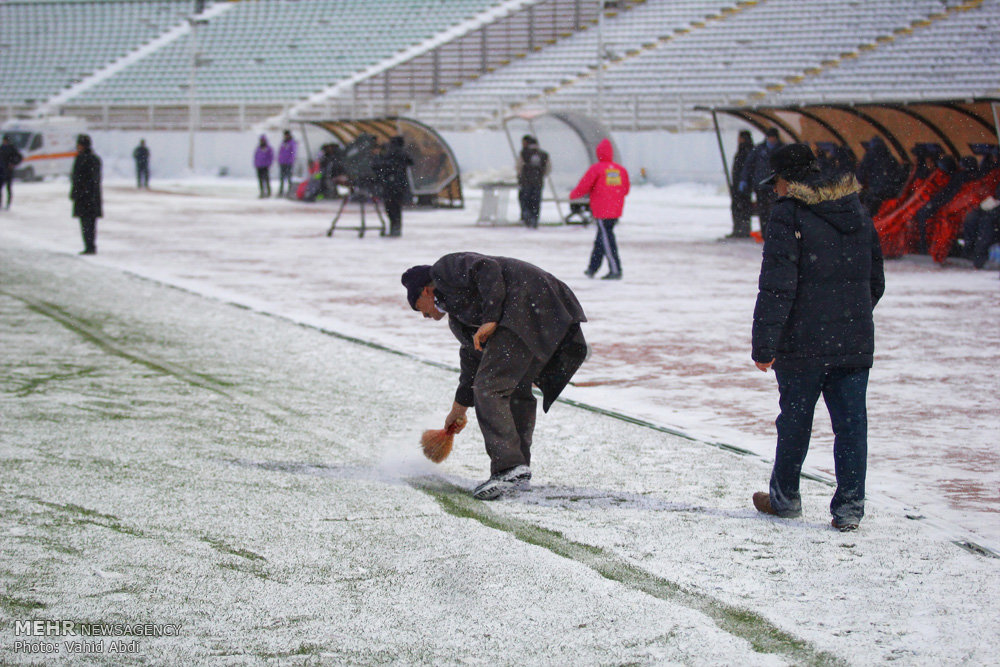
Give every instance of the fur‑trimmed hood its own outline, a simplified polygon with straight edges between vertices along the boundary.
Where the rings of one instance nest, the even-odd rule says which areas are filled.
[[[837,200],[859,192],[862,188],[853,174],[847,173],[837,175],[830,179],[821,180],[813,183],[789,182],[788,187],[788,196],[796,199],[809,206],[813,206],[823,202]]]
[[[831,178],[818,179],[810,183],[796,182],[789,182],[787,197],[795,200],[808,207],[812,212],[842,233],[846,234],[856,232],[868,217],[861,205],[858,195],[862,188],[853,174],[837,174]]]

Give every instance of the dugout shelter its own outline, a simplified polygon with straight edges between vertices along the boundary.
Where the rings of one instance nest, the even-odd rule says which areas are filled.
[[[979,98],[969,100],[949,100],[908,102],[824,103],[797,106],[721,107],[707,109],[712,115],[728,184],[732,187],[732,181],[719,127],[719,114],[736,118],[763,132],[776,127],[783,142],[803,142],[814,146],[819,142],[831,142],[849,147],[859,159],[865,154],[863,143],[879,135],[899,162],[905,164],[913,162],[912,149],[916,144],[937,143],[954,159],[975,154],[971,145],[982,144],[996,145],[1000,136],[1000,98]]]
[[[346,147],[363,134],[373,135],[379,144],[386,144],[392,136],[401,135],[404,139],[407,150],[415,161],[410,170],[410,185],[418,206],[463,208],[464,204],[459,167],[451,148],[443,138],[432,128],[413,119],[402,117],[382,117],[384,118],[298,121],[310,164],[316,158],[321,146],[332,141]]]

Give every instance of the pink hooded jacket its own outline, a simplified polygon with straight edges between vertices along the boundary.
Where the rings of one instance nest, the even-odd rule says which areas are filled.
[[[628,173],[624,167],[612,161],[613,147],[608,139],[603,139],[596,148],[596,155],[599,161],[590,167],[570,195],[570,199],[579,199],[589,194],[591,211],[595,218],[606,219],[615,219],[621,217],[625,196],[629,193],[630,185]]]

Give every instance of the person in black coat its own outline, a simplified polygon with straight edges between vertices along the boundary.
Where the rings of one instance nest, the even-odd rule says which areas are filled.
[[[879,237],[857,194],[861,189],[853,174],[821,178],[817,161],[806,144],[791,144],[777,151],[771,159],[778,198],[765,237],[752,334],[752,359],[762,372],[773,368],[778,382],[780,414],[776,422],[778,438],[769,492],[754,493],[753,502],[758,511],[783,517],[800,516],[799,476],[808,448],[816,402],[822,393],[833,423],[837,489],[830,504],[834,527],[843,530],[856,529],[864,513],[867,437],[866,391],[874,350],[874,328],[872,310],[884,292],[883,262]]]
[[[752,190],[756,199],[756,209],[762,234],[764,234],[776,196],[772,186],[762,183],[770,173],[770,156],[784,144],[780,140],[778,130],[770,127],[765,134],[765,140],[756,146],[749,155],[742,171],[738,187],[741,192],[748,193]]]
[[[519,190],[519,201],[521,209],[521,223],[530,228],[537,228],[539,223],[542,197],[544,188],[544,180],[551,170],[551,161],[548,153],[540,148],[537,139],[530,135],[523,135],[522,140],[522,149],[518,157],[516,166]]]
[[[2,190],[6,186],[7,194],[7,199],[6,208],[9,209],[12,201],[12,184],[15,167],[22,161],[23,157],[11,140],[9,135],[4,135],[0,144],[0,205],[2,205]]]
[[[989,249],[995,243],[1000,242],[1000,187],[998,187],[992,196],[987,197],[980,205],[968,213],[963,222],[963,229],[964,251],[966,258],[970,259],[976,269],[982,269],[987,263],[989,259]]]
[[[868,141],[861,144],[865,147],[865,153],[857,169],[857,176],[863,189],[860,196],[863,204],[870,215],[874,216],[883,202],[896,196],[905,179],[904,169],[891,154],[883,139],[878,135]]]
[[[96,229],[97,219],[103,216],[101,183],[102,177],[102,161],[93,151],[91,139],[87,134],[80,134],[77,139],[77,154],[72,169],[70,198],[73,202],[73,216],[79,218],[85,249],[80,253],[89,255],[96,254]]]
[[[137,188],[149,189],[149,173],[150,151],[146,145],[144,140],[140,140],[139,145],[133,150],[133,156],[136,166]]]
[[[734,182],[731,191],[731,210],[733,225],[732,232],[727,236],[731,238],[749,238],[751,229],[752,202],[750,188],[740,189],[738,181],[741,177],[747,160],[754,147],[751,132],[747,130],[741,130],[738,136],[738,147],[732,165],[731,176]]]
[[[390,140],[387,149],[377,158],[374,167],[379,189],[390,224],[389,237],[401,237],[402,223],[402,206],[410,196],[410,188],[408,172],[408,168],[415,163],[405,149],[405,139],[401,136],[393,136]]]
[[[491,462],[491,478],[476,488],[472,495],[486,501],[526,486],[531,476],[530,461],[536,406],[531,386],[536,383],[543,392],[543,409],[546,413],[586,357],[587,346],[579,325],[587,319],[571,288],[541,268],[516,259],[461,252],[443,256],[435,264],[410,267],[401,277],[411,308],[437,321],[448,315],[449,327],[460,343],[461,373],[452,408],[445,420],[445,427],[461,430],[468,407],[474,406]]]

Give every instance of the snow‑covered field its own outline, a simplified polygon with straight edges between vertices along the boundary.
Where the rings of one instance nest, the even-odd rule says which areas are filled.
[[[176,637],[129,636],[133,663],[259,663],[740,664],[991,664],[1000,652],[1000,560],[958,547],[967,540],[995,549],[1000,541],[997,457],[998,275],[909,259],[888,264],[887,295],[877,312],[878,352],[870,395],[871,446],[869,511],[859,533],[843,535],[828,528],[830,426],[818,418],[801,521],[780,521],[755,514],[749,494],[766,487],[776,405],[773,377],[753,370],[747,350],[760,246],[715,240],[729,228],[726,201],[710,188],[636,189],[619,230],[626,280],[589,282],[582,274],[593,231],[574,227],[484,228],[474,226],[477,202],[460,211],[406,211],[402,240],[340,232],[326,238],[332,207],[255,199],[252,183],[186,181],[143,194],[110,182],[95,258],[78,259],[79,233],[68,213],[65,182],[16,185],[14,208],[0,213],[0,457],[0,662],[44,662],[32,649],[57,647],[63,657],[80,637],[16,635],[16,620],[38,619],[176,625]],[[460,248],[516,256],[550,269],[575,288],[591,320],[584,330],[595,350],[566,398],[538,421],[532,492],[494,503],[472,502],[466,492],[488,469],[478,429],[468,428],[440,467],[422,460],[415,444],[421,430],[441,424],[455,384],[456,347],[444,325],[422,320],[406,306],[398,276],[403,269]],[[86,646],[85,662],[122,662],[107,639]]]

